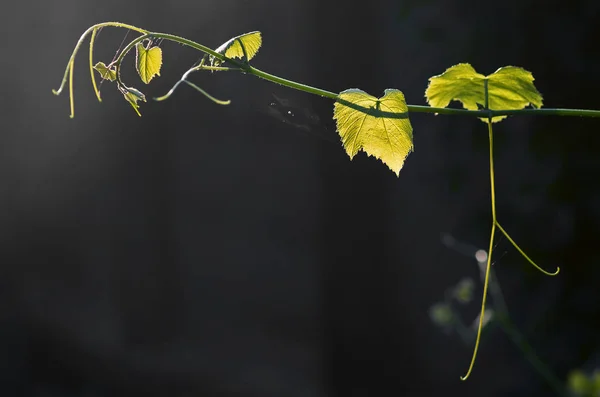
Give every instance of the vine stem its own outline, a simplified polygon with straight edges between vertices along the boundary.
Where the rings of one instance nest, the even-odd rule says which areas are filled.
[[[89,50],[89,59],[90,73],[93,89],[99,102],[102,102],[101,95],[100,97],[100,92],[97,86],[93,67],[93,49],[95,41],[96,36],[98,31],[98,28],[94,28],[96,29],[93,29],[90,41]]]
[[[160,38],[188,46],[220,60],[222,62],[228,62],[236,66],[236,68],[203,67],[204,57],[199,66],[188,70],[184,75],[166,95],[155,99],[160,100],[166,99],[180,83],[184,82],[197,90],[216,103],[225,104],[229,101],[221,101],[213,97],[186,79],[190,72],[203,69],[222,70],[236,70],[290,88],[331,99],[339,102],[343,102],[337,93],[329,91],[283,78],[263,71],[252,66],[248,63],[246,49],[240,40],[244,55],[242,61],[232,59],[210,48],[186,38],[166,33],[152,32],[131,25],[118,22],[104,22],[92,26],[85,31],[78,41],[70,57],[62,80],[59,88],[53,91],[54,95],[59,95],[68,82],[69,86],[70,108],[71,112],[70,117],[74,118],[73,78],[74,62],[78,51],[87,36],[91,33],[89,56],[90,70],[93,88],[99,101],[102,101],[97,87],[93,70],[93,48],[98,30],[104,27],[118,27],[136,31],[141,34],[127,45],[119,54],[114,62],[117,84],[120,89],[126,89],[126,92],[137,91],[126,87],[122,82],[120,76],[120,67],[124,58],[137,44],[148,38]],[[470,365],[466,373],[460,380],[466,380],[472,372],[481,340],[490,275],[493,246],[496,228],[500,230],[527,261],[548,276],[558,274],[559,268],[553,273],[547,272],[534,263],[513,240],[497,221],[495,202],[494,166],[493,157],[493,134],[492,121],[493,117],[528,114],[533,115],[545,115],[591,117],[600,117],[600,110],[546,108],[542,109],[496,110],[489,109],[488,79],[484,80],[485,104],[483,109],[475,110],[444,108],[416,105],[407,105],[408,112],[421,113],[429,113],[449,115],[467,115],[487,119],[489,139],[489,157],[492,223],[485,274],[483,295],[476,340]],[[397,113],[393,115],[407,117],[406,113]]]
[[[86,30],[79,39],[68,62],[62,82],[58,90],[53,90],[54,94],[60,95],[69,78],[69,86],[71,110],[70,118],[74,117],[73,82],[73,68],[76,55],[80,47],[87,35],[103,27],[119,27],[133,30],[142,34],[128,45],[120,54],[116,65],[117,71],[123,58],[133,47],[137,43],[146,38],[155,37],[164,39],[188,46],[217,58],[223,62],[227,61],[237,66],[240,71],[290,88],[332,99],[338,101],[338,94],[333,92],[276,76],[253,67],[246,62],[240,62],[229,58],[203,45],[182,37],[170,34],[157,32],[151,32],[135,26],[118,22],[105,22],[94,25]],[[421,113],[429,113],[449,115],[464,115],[490,119],[497,116],[504,116],[528,114],[533,115],[575,116],[584,117],[600,117],[600,110],[570,109],[560,109],[556,108],[509,110],[492,110],[487,108],[480,110],[473,110],[446,108],[438,108],[421,105],[408,105],[408,112]],[[91,57],[93,44],[92,40],[90,47],[90,71],[92,61]],[[94,87],[96,82],[92,76]],[[99,93],[95,90],[99,99]]]

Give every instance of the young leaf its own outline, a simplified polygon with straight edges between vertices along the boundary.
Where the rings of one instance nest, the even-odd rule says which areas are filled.
[[[103,79],[111,81],[111,82],[116,80],[116,70],[115,66],[113,66],[109,68],[102,62],[98,62],[93,68],[97,71],[98,71],[100,75]]]
[[[144,94],[135,88],[123,86],[119,86],[119,89],[126,99],[131,105],[138,115],[138,116],[142,117],[139,111],[139,105],[136,103],[140,100],[146,102],[146,99]]]
[[[229,58],[239,58],[248,61],[252,59],[257,53],[262,44],[262,39],[260,31],[255,31],[237,36],[224,43],[214,51],[224,55]],[[223,62],[211,56],[210,61],[212,66],[218,66]]]
[[[484,81],[488,81],[488,108],[492,110],[518,110],[530,105],[537,108],[542,107],[542,96],[535,87],[533,83],[534,79],[531,73],[519,67],[510,66],[502,67],[492,74],[487,76],[477,73],[470,64],[462,63],[449,68],[440,75],[431,77],[425,95],[430,106],[435,107],[447,107],[451,100],[459,100],[467,110],[476,110],[480,107],[485,107],[486,103]],[[497,116],[492,118],[492,122],[498,122],[508,116]],[[487,122],[487,118],[482,120]]]
[[[412,129],[408,116],[408,109],[402,92],[394,89],[386,89],[382,98],[376,98],[359,89],[349,89],[340,93],[334,107],[334,117],[344,148],[351,159],[361,150],[381,160],[398,176],[406,157],[413,149],[413,140]]]
[[[138,43],[136,46],[136,68],[141,79],[144,83],[148,84],[155,75],[160,77],[160,71],[162,64],[162,50],[159,46],[150,47],[151,43],[148,43],[148,47],[144,47],[142,43]]]

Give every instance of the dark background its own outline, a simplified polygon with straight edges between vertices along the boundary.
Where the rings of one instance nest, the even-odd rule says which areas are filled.
[[[86,1],[6,1],[1,10],[0,171],[0,396],[258,396],[441,396],[554,396],[554,391],[498,326],[487,333],[471,380],[461,383],[474,344],[434,326],[427,311],[461,278],[480,276],[474,259],[442,244],[444,233],[480,249],[487,247],[490,225],[487,132],[480,121],[454,116],[411,115],[416,149],[397,178],[386,166],[362,153],[350,162],[336,138],[331,101],[234,73],[197,74],[192,80],[217,97],[233,100],[231,106],[217,106],[183,85],[169,101],[142,103],[140,119],[108,81],[101,86],[104,102],[97,104],[89,81],[86,44],[77,59],[75,76],[76,118],[69,119],[68,95],[53,97],[76,39],[93,23],[115,20],[183,36],[215,48],[230,37],[252,30],[263,31],[264,45],[252,64],[268,72],[336,92],[355,86],[379,97],[385,88],[401,88],[410,104],[422,104],[428,78],[459,62],[468,62],[485,75],[507,64],[532,70],[547,107],[600,108],[597,91],[600,87],[600,1],[408,1],[258,0]],[[538,263],[547,268],[562,267],[559,277],[545,277],[526,263],[505,239],[499,240],[495,269],[514,323],[560,383],[575,367],[590,372],[600,364],[598,309],[600,193],[600,120],[523,116],[510,118],[496,127],[497,202],[500,222]],[[200,54],[165,41],[163,74],[146,88],[134,75],[132,57],[125,59],[123,78],[150,97],[164,94]],[[97,39],[96,60],[111,61],[125,30],[106,28]],[[474,301],[460,310],[465,322],[471,323],[478,312],[481,285],[477,282]],[[273,94],[288,101],[295,116],[271,117],[286,110],[274,104]]]

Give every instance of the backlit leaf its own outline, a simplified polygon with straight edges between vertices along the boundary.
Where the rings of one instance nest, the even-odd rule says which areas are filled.
[[[460,101],[466,109],[475,110],[485,107],[485,96],[484,81],[488,80],[488,108],[492,110],[518,110],[530,105],[537,108],[542,107],[542,96],[533,84],[534,79],[531,73],[519,67],[510,66],[502,67],[495,72],[487,76],[477,73],[470,64],[462,63],[449,68],[440,75],[431,77],[425,95],[430,106],[435,107],[447,107],[451,100]],[[508,116],[495,116],[492,121],[497,123]],[[487,118],[482,120],[487,122]]]
[[[138,116],[142,117],[139,111],[139,105],[136,103],[140,100],[146,102],[146,99],[144,94],[138,90],[134,88],[121,85],[119,89],[126,99],[131,105],[138,115]]]
[[[251,60],[257,53],[262,44],[262,39],[260,31],[255,31],[237,36],[224,43],[214,51],[224,55],[229,58],[237,58],[244,59],[247,61]],[[212,66],[218,66],[223,62],[211,56],[210,61]]]
[[[95,70],[99,72],[99,73],[102,78],[103,79],[111,81],[115,81],[116,77],[116,70],[115,66],[113,66],[109,68],[102,62],[98,62],[94,67]]]
[[[136,68],[141,79],[144,83],[148,84],[154,76],[160,76],[160,71],[162,64],[162,50],[159,46],[150,47],[150,42],[146,48],[141,42],[136,45]]]
[[[408,110],[403,93],[394,89],[386,89],[383,97],[378,99],[359,89],[349,89],[340,93],[334,107],[334,117],[344,148],[351,159],[361,150],[381,160],[398,176],[407,156],[413,149],[413,142],[412,127],[408,118]]]

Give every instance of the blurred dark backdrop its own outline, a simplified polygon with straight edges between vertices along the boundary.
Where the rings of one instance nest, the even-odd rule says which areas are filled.
[[[427,79],[456,63],[468,62],[485,75],[507,64],[532,70],[547,107],[600,108],[597,91],[600,86],[600,3],[596,1],[372,1],[368,2],[232,0],[113,1],[22,1],[3,4],[0,16],[2,85],[0,106],[0,396],[166,396],[432,396],[436,395],[541,396],[555,392],[498,326],[487,333],[471,380],[459,382],[470,358],[472,345],[432,324],[428,311],[459,279],[480,277],[475,259],[443,244],[445,234],[474,247],[486,248],[490,224],[486,129],[473,119],[414,114],[415,148],[398,178],[378,161],[363,154],[349,161],[336,137],[331,101],[233,73],[198,74],[193,80],[216,96],[233,100],[231,106],[219,107],[185,86],[165,103],[143,103],[140,119],[109,83],[102,84],[103,104],[96,103],[89,80],[86,46],[80,51],[75,74],[76,117],[70,121],[67,95],[54,97],[72,48],[82,32],[93,23],[116,20],[153,30],[177,34],[214,47],[237,34],[260,29],[265,41],[253,64],[266,71],[337,92],[355,86],[379,97],[385,88],[401,88],[410,104],[423,104]],[[599,365],[598,311],[600,192],[600,120],[522,117],[507,120],[497,126],[496,165],[499,220],[529,254],[545,268],[562,267],[561,275],[550,279],[533,270],[504,239],[498,242],[495,269],[514,323],[560,383],[574,367],[590,372]],[[150,97],[164,94],[200,54],[165,41],[163,75],[147,87],[138,82],[129,57],[122,76]],[[124,30],[104,29],[97,40],[96,60],[110,61],[123,38]],[[466,323],[476,318],[481,287],[476,283],[475,300],[461,311]]]

